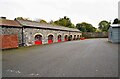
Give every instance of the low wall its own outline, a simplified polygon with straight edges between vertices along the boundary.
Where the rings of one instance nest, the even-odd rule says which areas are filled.
[[[0,43],[2,43],[0,47],[0,49],[6,49],[13,48],[17,48],[18,46],[18,36],[16,35],[0,35],[0,40],[2,40],[2,42]]]
[[[82,35],[83,37],[88,38],[107,38],[108,36],[108,32],[83,32]]]

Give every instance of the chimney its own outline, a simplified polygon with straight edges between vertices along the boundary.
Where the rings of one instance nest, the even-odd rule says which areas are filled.
[[[6,19],[6,17],[0,17],[0,19]]]

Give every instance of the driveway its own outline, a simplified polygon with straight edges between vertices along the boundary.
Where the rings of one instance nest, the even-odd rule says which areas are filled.
[[[108,42],[107,39],[101,38],[97,38],[99,39],[89,39],[83,40],[73,41],[58,43],[47,45],[36,46],[21,48],[17,49],[7,50],[3,51],[3,77],[117,77],[118,75],[118,44],[113,44]]]

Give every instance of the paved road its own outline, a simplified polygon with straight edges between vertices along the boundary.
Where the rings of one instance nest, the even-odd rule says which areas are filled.
[[[74,41],[59,43],[54,43],[56,44],[38,46],[23,48],[12,50],[8,50],[3,52],[3,76],[6,77],[14,76],[15,77],[117,77],[118,75],[118,45],[107,42],[107,39],[88,39],[86,40]]]

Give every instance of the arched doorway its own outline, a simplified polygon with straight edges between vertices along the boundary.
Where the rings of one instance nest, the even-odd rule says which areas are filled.
[[[48,38],[48,44],[54,43],[53,42],[53,35],[49,35]]]
[[[80,41],[82,37],[82,36],[81,34],[80,37]]]
[[[64,41],[68,41],[68,35],[65,35],[64,40]]]
[[[77,40],[79,40],[79,35],[77,35]]]
[[[73,40],[76,40],[76,36],[75,34]]]
[[[38,45],[42,44],[42,35],[35,35],[35,45]]]
[[[71,41],[72,40],[72,36],[71,34],[68,38],[68,41]]]
[[[61,35],[58,35],[58,42],[59,42],[63,41],[61,39]]]

